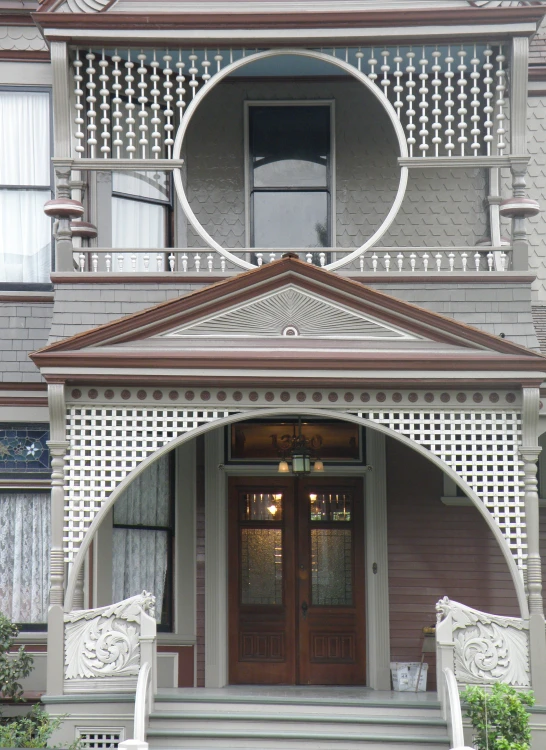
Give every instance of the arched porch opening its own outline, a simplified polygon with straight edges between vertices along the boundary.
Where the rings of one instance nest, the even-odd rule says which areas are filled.
[[[390,428],[357,415],[327,409],[291,408],[286,407],[270,408],[242,412],[218,419],[189,431],[173,439],[142,461],[133,471],[129,473],[110,495],[97,514],[90,526],[75,558],[69,575],[64,607],[68,612],[72,608],[77,578],[92,540],[107,514],[132,481],[162,456],[174,449],[195,438],[234,423],[245,420],[292,416],[333,418],[354,423],[395,439],[420,454],[437,467],[461,489],[482,516],[497,542],[508,567],[517,597],[521,615],[524,619],[528,617],[528,606],[522,578],[508,545],[500,529],[489,511],[471,487],[447,464],[427,449]]]

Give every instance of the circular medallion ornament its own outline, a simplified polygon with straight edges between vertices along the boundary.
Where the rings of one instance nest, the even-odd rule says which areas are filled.
[[[361,401],[365,403],[369,402],[370,400],[370,394],[365,392],[363,393],[361,393],[360,398]]]
[[[95,389],[90,389],[88,392],[88,397],[93,400],[95,400],[98,396],[98,391]]]
[[[191,401],[194,400],[195,396],[195,393],[191,390],[187,390],[184,395],[184,396],[187,401]]]
[[[82,395],[82,394],[81,390],[77,389],[73,389],[71,393],[72,398],[76,399],[80,399]]]
[[[115,394],[113,390],[111,389],[107,389],[104,394],[105,398],[109,400],[113,399]]]
[[[139,390],[137,393],[137,398],[140,400],[145,400],[147,397],[147,392],[144,390]]]
[[[430,392],[427,392],[424,397],[426,402],[429,403],[435,402],[434,401],[434,394]]]
[[[354,394],[350,392],[348,392],[344,394],[344,400],[348,403],[350,403],[354,401]]]
[[[275,397],[273,392],[269,391],[265,393],[265,400],[269,402],[271,402],[273,401]]]
[[[467,399],[467,397],[465,393],[458,393],[456,397],[457,401],[460,403],[465,403]]]
[[[249,394],[249,400],[253,402],[259,401],[258,400],[259,396],[257,392],[255,391],[251,391]]]
[[[322,393],[318,392],[314,392],[312,396],[313,401],[317,402],[317,403],[322,401],[323,395],[322,397]]]
[[[153,395],[154,400],[158,401],[162,400],[163,396],[163,392],[160,390],[154,390]]]
[[[227,396],[226,392],[224,391],[219,391],[217,394],[217,399],[222,402],[226,400]]]
[[[123,400],[127,400],[131,398],[131,392],[127,389],[125,389],[121,391],[121,397]]]
[[[305,402],[307,397],[305,393],[306,392],[299,391],[301,392],[298,392],[296,397],[299,402]]]
[[[179,397],[179,392],[175,390],[171,390],[169,393],[169,399],[173,401],[178,399]]]
[[[418,401],[418,394],[414,392],[411,392],[408,397],[408,400],[412,403],[414,403]]]

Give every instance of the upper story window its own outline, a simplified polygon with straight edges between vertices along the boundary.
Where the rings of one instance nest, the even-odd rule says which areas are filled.
[[[1,88],[0,93],[0,216],[0,282],[23,283],[48,283],[51,269],[51,220],[43,213],[43,206],[51,196],[51,143],[50,94],[48,90]]]
[[[322,102],[314,104],[250,105],[248,114],[249,150],[250,224],[251,246],[258,248],[315,248],[331,246],[332,225],[331,176],[331,104]]]

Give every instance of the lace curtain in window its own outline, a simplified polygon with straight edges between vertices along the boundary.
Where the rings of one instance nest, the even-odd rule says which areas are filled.
[[[50,513],[50,496],[45,493],[14,493],[0,493],[0,612],[14,622],[21,623],[45,623],[47,618],[49,583]]]

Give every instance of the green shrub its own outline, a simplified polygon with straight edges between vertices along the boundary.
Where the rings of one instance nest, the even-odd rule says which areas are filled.
[[[17,701],[22,699],[23,690],[18,680],[28,676],[32,670],[33,666],[32,656],[25,652],[23,645],[16,653],[9,652],[19,631],[16,625],[12,624],[4,615],[0,614],[0,697]]]
[[[47,748],[49,739],[53,733],[62,723],[62,717],[51,718],[40,706],[34,706],[26,716],[14,718],[4,723],[0,723],[0,748]]]
[[[475,733],[474,743],[477,750],[530,750],[531,734],[529,723],[530,716],[525,707],[534,706],[535,700],[531,692],[521,693],[511,686],[497,682],[490,691],[478,686],[469,686],[461,694],[461,698],[467,704],[466,715],[471,721]]]

